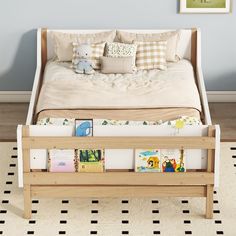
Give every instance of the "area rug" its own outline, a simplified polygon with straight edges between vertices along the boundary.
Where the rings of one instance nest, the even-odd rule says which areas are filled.
[[[52,236],[59,235],[82,236],[92,235],[111,236],[125,235],[140,236],[158,235],[171,236],[189,235],[204,236],[223,235],[232,236],[236,236],[236,143],[223,143],[221,150],[221,167],[220,188],[215,190],[214,195],[214,219],[210,220],[205,219],[205,199],[197,198],[124,198],[74,199],[33,199],[32,204],[32,219],[26,220],[22,218],[23,210],[23,198],[22,189],[17,188],[17,151],[15,143],[0,143],[0,197],[1,201],[0,210],[0,235],[13,236],[35,235],[40,236]]]

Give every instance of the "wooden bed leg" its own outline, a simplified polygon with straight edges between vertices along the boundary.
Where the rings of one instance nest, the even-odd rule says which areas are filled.
[[[24,218],[26,219],[30,219],[31,217],[31,212],[32,208],[31,197],[30,185],[24,185]]]
[[[213,190],[214,192],[213,187],[212,185],[207,185],[206,188],[206,218],[208,219],[212,219],[213,217]]]
[[[24,218],[26,219],[30,219],[31,217],[31,210],[32,206],[31,197],[31,189],[30,184],[24,184]],[[23,145],[23,167],[24,173],[30,173],[30,149],[26,148],[25,149]],[[29,127],[27,126],[25,127],[24,127],[22,132],[23,138],[29,136]],[[23,174],[23,179],[25,179],[25,177]]]
[[[213,185],[207,185],[206,188],[206,218],[208,219],[212,219],[213,217],[213,199],[214,189]],[[213,149],[208,149],[207,162],[207,172],[212,173],[214,173],[214,157],[215,153]],[[210,137],[214,137],[215,135],[215,130],[213,126],[209,126],[208,131],[208,136]]]

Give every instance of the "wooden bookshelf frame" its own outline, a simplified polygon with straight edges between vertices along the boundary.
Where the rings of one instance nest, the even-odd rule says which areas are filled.
[[[213,195],[214,177],[215,137],[215,126],[208,126],[208,135],[203,137],[177,137],[179,136],[171,137],[33,137],[29,136],[29,126],[22,126],[22,132],[23,165],[24,189],[24,218],[31,218],[31,205],[32,197],[127,197],[161,197],[165,196],[172,197],[206,197],[206,218],[210,219],[213,218]],[[30,149],[45,148],[43,149],[58,148],[72,148],[76,149],[79,145],[80,148],[113,148],[117,149],[132,148],[141,148],[146,149],[158,147],[160,148],[195,149],[208,149],[207,169],[204,171],[194,171],[182,173],[148,173],[124,172],[84,173],[65,173],[33,172],[30,168]]]

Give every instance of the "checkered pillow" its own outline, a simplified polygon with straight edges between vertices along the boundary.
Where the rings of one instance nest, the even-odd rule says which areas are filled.
[[[138,70],[143,70],[156,69],[165,70],[167,69],[166,60],[167,41],[161,41],[157,42],[136,42],[137,46],[138,45],[137,49],[136,58],[136,65]]]
[[[105,44],[107,44],[104,41],[103,43],[91,44],[90,43],[91,49],[91,55],[90,59],[92,63],[93,69],[100,69],[101,65],[100,61],[100,57],[102,57],[104,53]],[[76,59],[78,59],[78,56],[76,52],[77,51],[77,47],[79,47],[79,44],[77,43],[73,43],[73,51],[72,66],[75,70],[76,67],[75,62]]]

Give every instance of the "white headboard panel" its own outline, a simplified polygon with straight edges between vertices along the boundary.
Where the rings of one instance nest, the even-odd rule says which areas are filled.
[[[191,55],[192,51],[191,47],[192,43],[192,37],[193,29],[181,29],[180,32],[180,39],[178,49],[178,55],[179,55],[184,58],[187,59],[191,60]],[[67,33],[76,33],[83,34],[96,33],[104,31],[110,31],[108,30],[59,30],[54,30],[48,29],[47,32],[47,60],[51,59],[55,56],[54,49],[53,41],[51,36],[51,32],[55,31]],[[133,30],[126,29],[121,31],[127,31],[135,33],[160,33],[170,31],[174,31],[177,29],[167,30]]]

